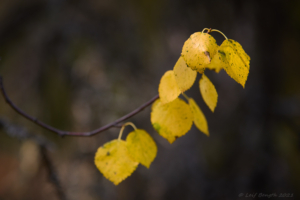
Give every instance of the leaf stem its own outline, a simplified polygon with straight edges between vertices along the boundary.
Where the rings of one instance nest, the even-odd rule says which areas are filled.
[[[137,129],[135,125],[131,122],[127,122],[123,125],[124,127],[130,125],[135,131]]]
[[[227,41],[228,39],[225,35],[225,34],[220,31],[216,29],[212,29],[211,32],[218,32],[224,36]]]
[[[189,97],[184,93],[181,94],[186,98],[187,101],[189,101]]]
[[[123,124],[120,131],[118,138],[118,140],[121,140],[122,135],[125,128],[125,127],[129,125],[132,126],[133,129],[136,130],[137,130],[136,126],[131,122],[127,122]]]
[[[203,34],[205,30],[208,30],[209,32],[209,28],[204,28],[202,31]]]

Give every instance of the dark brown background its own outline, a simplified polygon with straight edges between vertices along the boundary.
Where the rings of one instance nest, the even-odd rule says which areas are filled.
[[[171,145],[154,131],[150,122],[150,107],[131,119],[138,128],[146,129],[154,138],[158,146],[158,155],[148,170],[140,165],[133,175],[116,187],[102,176],[93,163],[94,155],[98,147],[110,140],[117,138],[119,129],[115,128],[90,138],[62,138],[27,121],[8,107],[0,97],[0,114],[2,126],[0,133],[0,199],[59,199],[54,186],[49,180],[48,174],[37,145],[46,140],[49,155],[67,199],[91,200],[96,199],[160,200],[165,199],[244,199],[238,194],[269,193],[290,193],[299,198],[300,184],[300,66],[300,1],[260,1],[140,0],[119,1],[115,0],[26,0],[0,0],[0,72],[3,77],[8,93],[14,102],[25,111],[54,126],[66,130],[87,131],[113,121],[142,104],[156,94],[159,81],[164,72],[172,68],[180,55],[183,43],[192,33],[211,27],[223,31],[226,36],[239,42],[251,57],[249,78],[244,89],[227,75],[223,70],[218,74],[208,71],[207,75],[215,85],[219,95],[219,100],[215,113],[211,113],[201,97],[196,83],[187,94],[197,101],[207,117],[211,136],[207,137],[194,127],[184,136]],[[23,132],[14,127],[20,127],[32,134],[38,135],[39,139],[30,139],[22,136]],[[212,33],[220,45],[223,39],[219,33]],[[126,127],[126,133],[132,129]]]

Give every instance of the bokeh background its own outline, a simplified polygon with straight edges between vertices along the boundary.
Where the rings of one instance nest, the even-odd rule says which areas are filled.
[[[59,199],[85,200],[102,199],[146,200],[183,199],[246,199],[251,194],[290,194],[290,199],[299,199],[300,181],[300,71],[299,63],[300,51],[300,1],[245,1],[155,0],[129,0],[125,1],[109,0],[0,0],[0,73],[3,77],[5,86],[10,97],[18,106],[28,113],[55,127],[65,130],[86,131],[94,129],[113,121],[134,109],[157,94],[159,81],[164,72],[172,68],[180,55],[184,41],[193,33],[209,27],[221,30],[226,36],[239,42],[251,57],[249,78],[244,89],[227,75],[223,69],[219,74],[209,71],[205,73],[215,85],[219,95],[218,106],[213,114],[203,102],[197,83],[187,92],[200,106],[207,118],[211,137],[207,137],[193,126],[189,132],[171,145],[154,131],[150,122],[150,107],[131,119],[137,127],[145,129],[152,135],[158,146],[158,155],[149,169],[141,166],[128,178],[117,186],[106,180],[94,165],[94,155],[98,147],[118,136],[119,128],[114,128],[90,138],[78,137],[60,137],[33,124],[17,114],[0,98],[0,200]],[[220,45],[224,38],[219,33],[211,33]],[[126,128],[124,138],[131,128]]]

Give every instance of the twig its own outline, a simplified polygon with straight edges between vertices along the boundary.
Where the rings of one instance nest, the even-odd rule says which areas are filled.
[[[157,99],[159,98],[159,95],[157,95],[136,109],[124,116],[111,123],[96,129],[89,132],[73,132],[60,130],[53,127],[29,115],[19,108],[11,101],[6,92],[3,83],[1,75],[0,78],[0,86],[1,92],[7,104],[14,110],[22,116],[40,126],[52,132],[56,133],[61,136],[91,136],[109,129],[113,127],[120,127],[119,124],[120,123],[128,119],[137,114],[150,105]]]
[[[60,200],[65,200],[66,198],[65,194],[58,178],[57,173],[52,163],[50,157],[49,159],[48,153],[45,147],[44,146],[40,146],[40,151],[42,156],[43,162],[47,171],[48,177],[50,182],[54,185],[58,196]]]

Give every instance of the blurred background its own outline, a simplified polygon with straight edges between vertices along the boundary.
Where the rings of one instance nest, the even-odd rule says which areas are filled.
[[[213,114],[203,102],[197,83],[186,93],[196,100],[206,116],[211,137],[206,136],[194,127],[171,145],[156,133],[150,123],[150,107],[130,119],[139,128],[145,129],[152,135],[158,146],[158,155],[149,169],[141,166],[128,178],[117,186],[106,180],[94,165],[94,155],[98,147],[118,137],[119,129],[114,128],[92,137],[60,137],[33,124],[17,114],[0,97],[0,200],[59,199],[85,200],[104,199],[146,200],[183,199],[247,199],[246,194],[292,194],[294,199],[300,198],[300,71],[299,63],[300,49],[300,1],[245,1],[155,0],[129,0],[125,1],[107,0],[0,0],[0,71],[8,94],[15,104],[31,115],[59,129],[74,131],[89,131],[111,122],[126,114],[156,95],[159,81],[165,71],[172,69],[180,55],[184,41],[193,33],[208,28],[216,28],[240,43],[251,58],[249,76],[244,89],[226,74],[223,69],[218,75],[212,71],[205,72],[217,89],[219,96],[218,106]],[[212,32],[219,45],[224,39],[222,35]],[[127,127],[123,139],[132,128]]]

